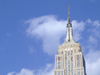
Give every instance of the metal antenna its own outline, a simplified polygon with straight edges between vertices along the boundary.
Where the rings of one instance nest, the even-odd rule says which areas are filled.
[[[70,23],[70,7],[68,3],[68,23]]]

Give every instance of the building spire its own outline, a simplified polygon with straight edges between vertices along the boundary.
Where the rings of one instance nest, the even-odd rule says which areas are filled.
[[[68,23],[70,23],[70,7],[68,3]]]
[[[70,7],[68,3],[68,23],[66,27],[67,31],[66,35],[66,39],[64,43],[65,44],[72,44],[77,42],[75,40],[74,42],[73,36],[73,32],[72,25],[70,21]]]

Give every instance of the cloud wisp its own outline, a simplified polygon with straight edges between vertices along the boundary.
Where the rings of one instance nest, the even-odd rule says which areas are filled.
[[[54,68],[54,64],[48,64],[43,68],[37,70],[37,71],[23,68],[19,73],[13,72],[8,73],[7,75],[53,75]]]

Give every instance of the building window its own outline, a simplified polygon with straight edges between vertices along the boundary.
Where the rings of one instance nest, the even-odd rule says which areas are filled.
[[[58,56],[58,69],[60,69],[60,56]]]
[[[70,51],[68,51],[68,70],[70,70]]]
[[[82,57],[80,53],[80,60],[81,68],[83,63],[82,61]]]
[[[77,75],[80,75],[80,69],[77,69]]]
[[[81,75],[83,75],[83,68],[81,68]]]
[[[60,59],[61,64],[60,62],[61,66],[61,70],[63,67],[63,56],[61,56],[61,61]]]
[[[63,71],[61,71],[61,75],[63,75]]]
[[[60,75],[60,71],[58,71],[58,75]]]
[[[61,55],[57,56],[57,61],[55,61],[56,63],[56,69],[62,69],[63,67],[63,56],[62,55],[60,56]]]
[[[60,53],[63,54],[63,51]]]
[[[68,51],[68,75],[70,75],[70,58],[71,60],[70,55],[70,51]]]
[[[76,69],[74,69],[74,75],[76,75]]]
[[[76,49],[75,48],[74,53],[76,53]]]
[[[57,70],[57,60],[56,62],[56,65],[55,66]]]
[[[55,70],[55,75],[57,75],[57,72]]]
[[[60,52],[57,53],[60,54]]]
[[[71,50],[71,75],[73,75],[73,50]]]
[[[60,61],[58,61],[58,69],[60,69]]]
[[[57,57],[56,55],[55,65],[55,69],[57,69]]]
[[[65,70],[65,75],[67,75],[67,70]]]
[[[80,67],[80,56],[81,55],[77,54],[77,67]]]
[[[65,51],[65,68],[67,71],[67,51]]]
[[[76,66],[76,54],[75,56],[75,68]]]
[[[58,60],[60,60],[60,56],[58,56]]]

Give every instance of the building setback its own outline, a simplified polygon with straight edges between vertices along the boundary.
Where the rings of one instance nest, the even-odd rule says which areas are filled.
[[[74,41],[72,31],[73,33],[72,29],[72,25],[70,21],[70,8],[68,5],[68,23],[66,29],[67,29],[66,38],[65,42],[61,45],[59,47],[58,51],[58,55],[55,55],[55,66],[54,75],[86,75],[85,62],[84,58],[82,53],[80,44],[78,42]]]

